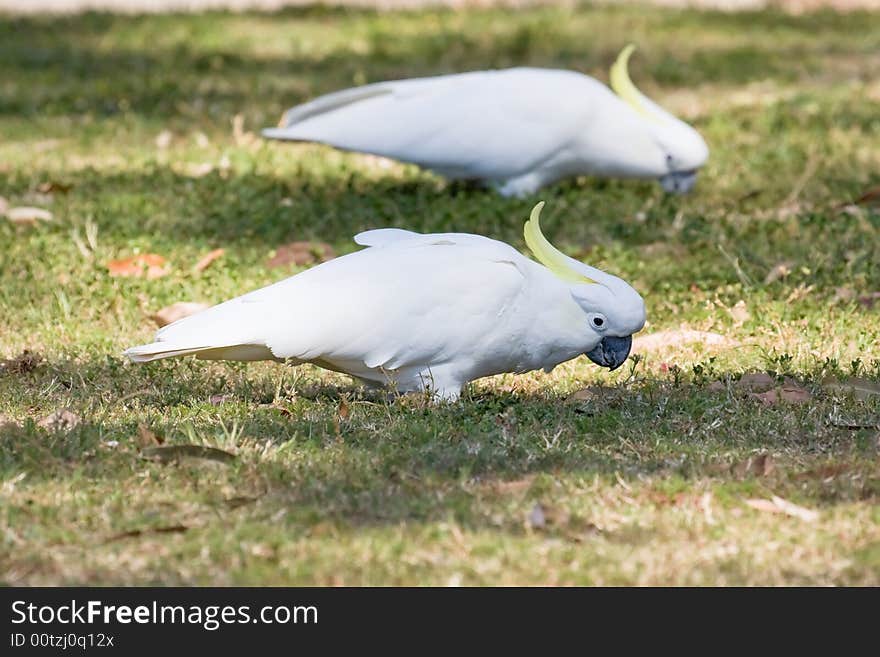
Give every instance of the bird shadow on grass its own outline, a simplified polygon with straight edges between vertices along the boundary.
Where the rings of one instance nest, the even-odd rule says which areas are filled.
[[[41,229],[65,234],[85,217],[96,224],[105,242],[147,238],[157,245],[190,243],[270,249],[288,241],[305,239],[327,242],[343,252],[354,250],[352,235],[371,228],[398,227],[421,232],[472,232],[515,243],[522,242],[522,224],[537,200],[547,200],[551,206],[546,222],[552,229],[556,210],[577,203],[577,215],[590,215],[591,225],[566,220],[563,229],[594,233],[598,222],[606,223],[609,231],[634,243],[651,240],[652,226],[620,221],[620,216],[630,216],[649,199],[657,197],[655,211],[671,218],[681,202],[671,197],[660,197],[659,187],[650,182],[608,180],[583,178],[560,182],[527,199],[504,199],[489,189],[469,183],[446,182],[425,172],[401,178],[399,173],[381,174],[344,163],[332,171],[293,165],[289,173],[259,171],[226,172],[214,171],[196,178],[177,171],[177,165],[155,163],[134,172],[82,170],[64,174],[64,183],[71,188],[52,203],[56,221]],[[52,174],[34,171],[32,179],[13,178],[0,171],[0,185],[11,199],[30,194],[36,180],[51,178]],[[289,156],[291,163],[302,158],[312,163],[317,156],[313,150],[292,145]]]
[[[216,583],[216,559],[237,554],[254,539],[276,545],[370,538],[374,529],[415,541],[424,532],[469,531],[488,541],[538,537],[587,551],[619,545],[628,551],[665,538],[663,527],[637,518],[683,523],[690,541],[694,514],[752,513],[745,500],[797,500],[801,512],[835,518],[836,508],[880,501],[876,430],[840,429],[827,421],[836,414],[877,413],[877,409],[818,395],[811,405],[771,407],[696,383],[649,379],[607,389],[600,397],[571,402],[550,387],[517,386],[518,378],[480,382],[459,403],[432,405],[415,398],[392,403],[370,401],[340,377],[280,383],[273,370],[187,361],[135,368],[99,359],[49,362],[19,377],[0,379],[0,394],[30,416],[19,426],[0,423],[0,488],[7,510],[4,527],[10,535],[27,537],[26,544],[0,560],[0,579],[81,582],[193,583],[193,568],[211,552],[202,577]],[[40,416],[56,408],[66,408],[81,420],[72,428],[38,426]],[[277,584],[297,576],[270,563],[266,581]],[[121,557],[137,557],[140,570],[133,574],[113,567]]]
[[[467,480],[503,481],[541,474],[576,472],[583,476],[638,478],[657,474],[696,477],[712,473],[712,463],[727,463],[766,451],[797,461],[876,454],[876,407],[852,399],[844,400],[818,391],[808,403],[769,405],[752,396],[692,383],[647,379],[601,389],[577,400],[552,391],[517,385],[517,377],[475,384],[457,404],[430,404],[421,396],[405,396],[396,401],[379,400],[351,385],[347,377],[333,375],[330,383],[314,371],[299,379],[279,379],[295,374],[270,365],[253,373],[246,367],[188,361],[135,368],[107,359],[88,363],[54,362],[2,382],[7,399],[17,407],[30,407],[29,420],[0,426],[0,466],[8,474],[27,471],[31,480],[86,474],[100,478],[123,476],[139,464],[138,425],[146,425],[168,444],[198,443],[238,451],[240,464],[275,471],[282,485],[306,494],[297,478],[315,477],[316,492],[334,478],[349,478],[355,489],[386,486],[396,476],[451,483]],[[60,408],[73,412],[80,422],[72,428],[38,426],[40,416]],[[845,416],[861,420],[848,428],[832,420]],[[290,467],[299,474],[288,480]],[[334,472],[341,462],[344,475]]]
[[[454,21],[441,25],[427,19],[424,29],[397,30],[396,21],[405,24],[419,20],[419,13],[383,15],[377,12],[344,10],[327,12],[308,10],[274,14],[244,13],[255,25],[264,22],[273,33],[289,23],[308,38],[310,26],[320,30],[310,38],[320,43],[324,21],[336,21],[340,29],[350,29],[354,37],[310,51],[293,39],[288,56],[248,53],[254,44],[233,46],[200,45],[193,34],[216,31],[220,44],[242,27],[231,14],[214,14],[187,16],[131,17],[91,14],[73,17],[12,18],[0,28],[0,70],[18,83],[15,94],[0,95],[0,115],[44,117],[113,116],[129,111],[143,119],[209,124],[241,112],[273,121],[287,105],[306,100],[309,95],[324,93],[357,83],[519,65],[554,66],[604,74],[623,43],[597,47],[570,26],[541,10],[509,14],[490,31]],[[733,13],[687,13],[698,29],[717,30],[717,41],[710,39],[686,59],[674,57],[659,46],[639,65],[649,68],[643,76],[654,83],[694,87],[703,83],[738,84],[767,79],[794,80],[835,59],[865,54],[853,34],[870,34],[871,19],[823,15],[814,20],[795,20],[771,14],[739,16]],[[800,43],[730,46],[727,32],[766,18],[774,29],[781,20],[789,34],[803,37]],[[149,39],[142,34],[173,22],[175,28],[184,26],[179,39]],[[122,36],[115,48],[106,45],[116,32],[127,34],[133,30],[145,43],[140,46],[129,45]],[[815,23],[823,27],[823,39],[815,39]],[[593,15],[615,21],[614,13],[599,12]]]
[[[137,481],[136,490],[113,525],[140,527],[165,526],[180,515],[176,508],[210,510],[210,518],[195,525],[220,526],[244,515],[250,521],[279,523],[295,533],[323,521],[351,528],[453,520],[467,529],[520,534],[528,529],[530,508],[540,504],[543,514],[553,510],[558,500],[604,490],[604,495],[629,495],[632,489],[648,490],[657,504],[676,503],[676,492],[688,487],[727,486],[727,494],[752,496],[809,497],[811,505],[822,508],[880,498],[880,490],[867,452],[812,453],[774,450],[772,457],[723,441],[700,443],[675,440],[673,449],[647,445],[626,433],[549,436],[553,441],[548,447],[546,434],[529,435],[525,428],[516,436],[473,431],[432,431],[429,440],[418,422],[395,423],[395,435],[361,435],[349,425],[340,435],[296,436],[269,451],[264,440],[248,436],[238,447],[224,445],[225,452],[235,456],[227,463],[192,455],[155,459],[156,450],[139,449],[128,441],[97,441],[94,436],[137,435],[131,424],[84,424],[67,434],[0,429],[0,446],[5,473],[27,473],[25,487],[71,486],[114,497]],[[162,483],[161,494],[141,484],[145,476]],[[561,531],[568,532],[583,519],[567,517]],[[514,505],[519,511],[508,510],[500,520],[495,505]],[[176,438],[160,449],[177,449],[185,443]],[[541,520],[541,528],[553,535],[555,528]],[[92,540],[101,542],[108,537],[99,532]],[[65,512],[66,502],[52,505]],[[276,432],[290,431],[278,425]]]

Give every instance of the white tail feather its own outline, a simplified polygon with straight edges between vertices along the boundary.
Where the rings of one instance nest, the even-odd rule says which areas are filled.
[[[167,358],[192,354],[206,348],[204,347],[176,347],[173,343],[163,342],[154,342],[154,343],[132,347],[122,353],[134,362],[142,363]]]
[[[162,341],[130,348],[123,353],[134,362],[140,363],[149,362],[162,359],[196,354],[196,358],[211,360],[236,360],[241,361],[280,360],[265,345],[249,344],[237,344],[220,346],[216,345],[204,346],[186,346]]]

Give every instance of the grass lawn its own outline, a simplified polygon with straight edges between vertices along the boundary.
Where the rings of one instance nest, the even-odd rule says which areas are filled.
[[[654,7],[376,12],[313,8],[272,13],[0,19],[0,193],[11,205],[46,207],[55,219],[24,226],[0,219],[0,364],[0,580],[9,584],[858,584],[880,585],[880,192],[853,203],[880,182],[880,15],[678,12]],[[351,235],[370,227],[477,232],[523,247],[522,225],[536,200],[545,199],[544,232],[561,248],[632,282],[648,301],[649,323],[636,363],[610,374],[582,358],[545,373],[477,381],[458,404],[432,407],[417,397],[382,403],[363,395],[347,377],[313,369],[184,360],[134,366],[120,357],[123,348],[151,340],[154,312],[177,301],[218,302],[294,273],[297,266],[267,267],[278,246],[301,239],[328,243],[338,254],[355,250]],[[616,54],[629,41],[639,44],[630,72],[643,91],[698,127],[713,151],[693,195],[667,198],[656,183],[581,179],[554,186],[533,199],[515,200],[452,185],[417,169],[315,146],[265,143],[251,133],[276,122],[284,108],[323,92],[384,79],[523,64],[574,68],[604,79]],[[107,262],[149,252],[167,258],[168,274],[152,279],[110,277]],[[235,458],[155,458],[190,444],[222,450]],[[202,272],[192,269],[201,256],[220,247],[226,252]]]

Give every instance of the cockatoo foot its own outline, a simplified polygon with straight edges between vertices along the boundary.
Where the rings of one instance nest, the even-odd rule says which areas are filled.
[[[476,179],[453,179],[449,181],[448,187],[449,193],[456,194],[464,192],[470,192],[485,191],[488,185],[483,181]]]
[[[386,389],[381,395],[376,395],[373,399],[378,399],[390,404],[406,401],[424,402],[430,404],[440,404],[453,403],[458,400],[460,396],[459,392],[444,391],[444,392],[426,390],[402,392],[390,391]]]
[[[415,387],[402,390],[395,387],[393,383],[384,384],[368,380],[361,380],[365,387],[364,395],[372,400],[392,403],[403,398],[412,399],[421,398],[434,403],[448,403],[457,401],[461,393],[461,384],[454,384],[443,386],[432,385],[431,380],[426,380]]]

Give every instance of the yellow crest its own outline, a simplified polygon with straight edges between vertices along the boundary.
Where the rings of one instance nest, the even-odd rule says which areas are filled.
[[[641,94],[630,79],[628,72],[628,61],[636,46],[630,43],[623,49],[610,69],[610,86],[615,93],[641,115],[651,120],[658,120],[644,106],[640,98]]]
[[[550,244],[541,231],[539,220],[541,211],[544,205],[542,200],[533,209],[529,219],[524,226],[524,237],[527,245],[539,262],[552,271],[556,276],[564,281],[574,283],[596,283],[593,280],[581,274],[571,267],[568,257],[563,254]]]

